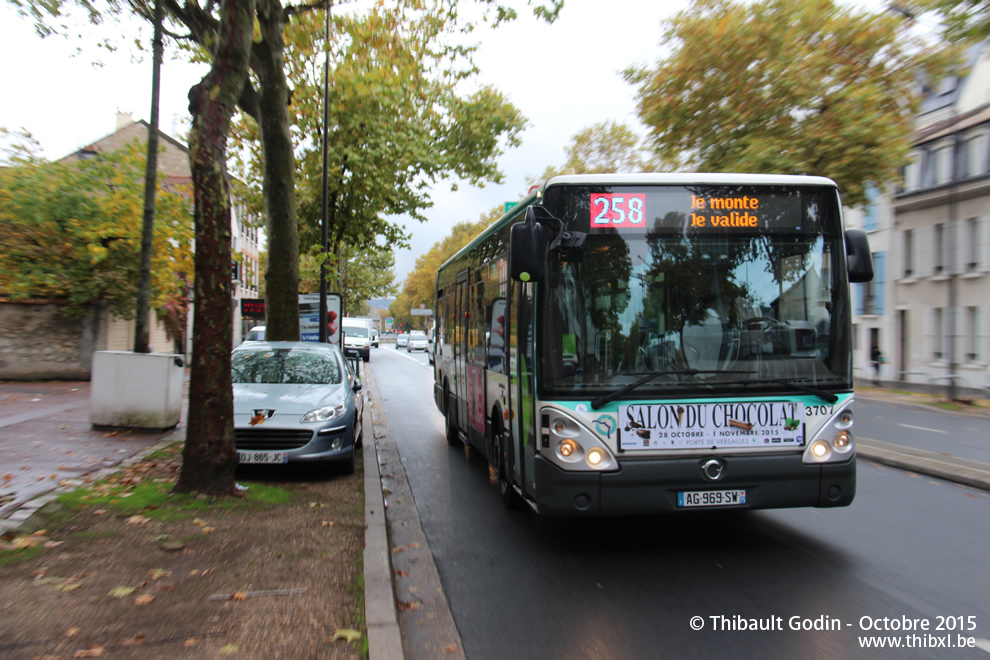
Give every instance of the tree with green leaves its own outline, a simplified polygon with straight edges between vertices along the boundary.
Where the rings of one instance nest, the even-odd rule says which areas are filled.
[[[34,156],[26,140],[18,140],[6,167],[0,168],[0,221],[4,234],[4,247],[0,252],[0,291],[13,298],[48,297],[63,301],[65,315],[71,319],[88,313],[94,304],[105,305],[117,318],[134,319],[140,254],[145,160],[144,146],[135,141],[116,151],[97,154],[90,158],[47,162]],[[193,274],[192,250],[193,220],[187,191],[158,187],[152,269],[151,306],[162,311],[184,296],[184,276]]]
[[[858,11],[828,0],[762,0],[746,4],[723,0],[698,0],[666,22],[661,41],[670,45],[671,53],[651,67],[627,69],[625,78],[638,87],[638,114],[650,132],[652,147],[657,157],[670,162],[682,161],[700,171],[763,172],[823,175],[836,180],[846,202],[856,205],[866,201],[865,188],[870,183],[883,184],[892,180],[908,155],[918,101],[918,76],[936,79],[951,62],[950,53],[911,37],[899,16]]]
[[[941,23],[941,32],[946,39],[955,42],[964,42],[977,41],[990,37],[990,2],[986,0],[902,0],[904,1],[891,3],[891,10],[899,13],[907,19],[912,20],[927,12],[933,13]]]
[[[397,325],[401,323],[409,325],[417,322],[411,314],[411,309],[424,305],[428,308],[433,308],[436,289],[436,274],[442,264],[504,214],[500,207],[495,207],[483,214],[476,222],[465,221],[455,224],[446,238],[437,242],[425,253],[417,258],[414,269],[408,274],[401,292],[391,304],[389,310]]]
[[[626,124],[608,120],[583,129],[574,135],[565,150],[566,160],[562,166],[548,166],[540,176],[527,178],[527,186],[541,184],[553,176],[565,173],[583,174],[588,173],[608,173],[623,172],[630,173],[662,171],[669,168],[653,158],[644,140]]]
[[[331,288],[343,292],[349,301],[367,297],[349,286],[359,281],[341,269],[352,259],[339,251],[378,258],[375,253],[408,245],[409,229],[397,220],[401,216],[424,222],[424,211],[431,205],[429,185],[452,175],[478,185],[502,180],[496,159],[509,147],[517,145],[525,120],[497,91],[485,86],[469,94],[458,91],[475,73],[463,48],[455,44],[459,26],[447,12],[446,3],[426,3],[420,11],[411,12],[401,4],[397,6],[377,5],[365,13],[336,13],[332,16],[329,121],[329,243],[331,247]],[[305,254],[320,244],[322,159],[319,138],[323,121],[323,63],[314,56],[326,47],[322,15],[316,12],[298,16],[285,31],[286,72],[295,94],[290,112],[293,129],[300,137],[296,153],[301,251]],[[252,174],[264,158],[255,121],[245,114],[237,131],[241,144],[239,172],[252,188],[254,200],[264,183]],[[311,284],[302,283],[301,290],[311,290]]]

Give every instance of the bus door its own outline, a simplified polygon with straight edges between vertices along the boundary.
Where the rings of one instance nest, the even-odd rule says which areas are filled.
[[[510,359],[512,379],[510,408],[513,421],[513,449],[512,454],[515,458],[514,473],[517,483],[522,484],[527,493],[535,493],[534,475],[536,444],[538,437],[537,428],[534,365],[533,284],[512,282],[515,291],[511,321],[513,326]]]
[[[458,428],[463,430],[467,435],[468,411],[468,403],[466,370],[468,329],[467,304],[467,271],[455,281],[454,307],[456,321],[454,325],[455,332],[452,342],[454,358],[454,371],[453,386],[456,403],[456,417]]]

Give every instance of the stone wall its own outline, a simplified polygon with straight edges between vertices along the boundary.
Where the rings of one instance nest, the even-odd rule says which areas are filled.
[[[35,300],[16,302],[0,299],[0,379],[21,380],[61,379],[74,380],[89,380],[98,331],[97,314],[96,309],[81,319],[65,319],[60,305],[46,300]]]

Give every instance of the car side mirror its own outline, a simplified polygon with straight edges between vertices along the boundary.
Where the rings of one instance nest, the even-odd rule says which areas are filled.
[[[862,283],[872,281],[874,277],[873,263],[867,233],[861,230],[852,229],[845,231],[846,256],[849,281],[853,283]]]
[[[352,387],[353,391],[357,393],[361,391],[363,386],[362,387],[362,383],[359,378],[355,378]]]
[[[542,225],[537,222],[534,209],[531,205],[526,211],[524,222],[511,226],[510,235],[509,268],[510,276],[513,280],[525,282],[539,282],[544,278],[545,244]]]

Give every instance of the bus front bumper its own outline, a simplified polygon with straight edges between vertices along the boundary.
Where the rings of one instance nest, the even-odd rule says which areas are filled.
[[[718,456],[724,464],[723,476],[717,481],[705,479],[700,468],[713,456],[657,460],[623,460],[617,472],[566,472],[539,455],[535,461],[536,492],[533,501],[540,514],[550,516],[591,516],[638,515],[720,509],[762,509],[796,507],[834,507],[850,505],[855,495],[856,485],[856,456],[843,463],[803,464],[799,453],[786,455]],[[746,490],[746,503],[738,505],[678,507],[678,492]]]

